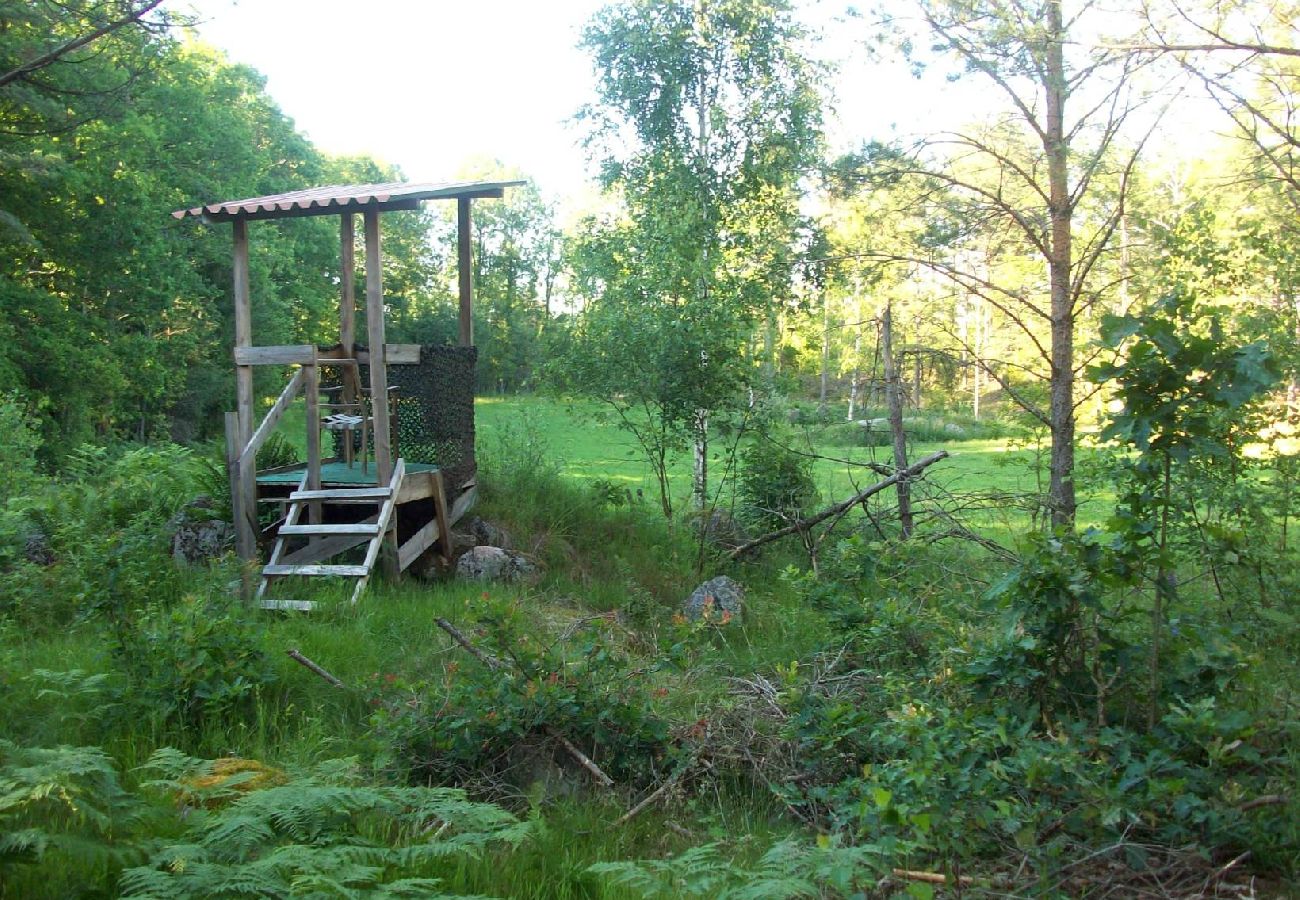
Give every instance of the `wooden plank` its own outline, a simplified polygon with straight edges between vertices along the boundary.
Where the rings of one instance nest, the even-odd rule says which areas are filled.
[[[240,454],[241,463],[248,465],[255,465],[257,452],[269,437],[302,386],[304,381],[303,370],[299,369],[294,374],[281,394],[251,437],[247,445]]]
[[[385,361],[389,364],[419,364],[421,356],[421,344],[400,344],[386,343],[385,348]],[[370,362],[368,352],[366,358],[366,363]]]
[[[279,530],[279,534],[284,535],[348,535],[371,536],[379,533],[378,524],[356,523],[332,524],[284,525]]]
[[[460,197],[457,202],[458,277],[459,293],[459,342],[461,346],[473,346],[472,297],[473,288],[472,269],[472,233],[471,201],[469,197]]]
[[[286,540],[284,536],[278,533],[268,562],[269,565],[277,565],[283,562],[282,556],[286,547]],[[297,522],[302,512],[302,504],[292,503],[289,508],[283,527],[293,527]],[[257,591],[257,598],[262,598],[265,594],[269,585],[269,579],[262,575]],[[298,486],[299,490],[303,489],[307,481],[307,476],[304,472]]]
[[[472,486],[460,495],[453,504],[449,517],[449,524],[453,525],[459,521],[473,506],[477,498],[477,486]]]
[[[363,565],[267,565],[263,571],[264,576],[271,577],[297,576],[312,577],[328,576],[337,577],[362,577],[368,575],[370,568]]]
[[[426,471],[415,473],[407,473],[404,477],[397,496],[397,502],[399,506],[414,501],[434,497],[434,472]]]
[[[266,610],[291,611],[312,611],[317,605],[314,601],[262,598],[259,603],[260,608]]]
[[[381,238],[378,211],[367,210],[364,217],[366,264],[366,307],[368,344],[371,349],[370,372],[372,427],[375,460],[379,484],[386,484],[392,479],[394,471],[391,438],[391,428],[385,355],[385,316],[383,303]]]
[[[381,508],[378,521],[385,535],[393,523],[393,512],[395,508],[395,489],[400,486],[401,481],[404,476],[404,462],[400,457],[396,464],[389,487],[390,495]],[[368,570],[372,570],[378,560],[378,556],[382,546],[384,534],[372,539],[364,563]],[[392,567],[397,568],[395,559]]]
[[[392,492],[390,487],[375,487],[371,488],[337,488],[313,490],[301,490],[292,492],[287,499],[291,501],[309,501],[322,500],[339,503],[348,502],[359,502],[376,503],[391,497]]]
[[[421,357],[422,344],[408,344],[386,343],[385,359],[388,364],[418,364]],[[317,360],[332,365],[370,365],[370,353],[366,350],[356,350],[351,358],[346,357],[340,348],[318,349]]]
[[[439,525],[439,537],[441,541],[440,555],[445,563],[450,561],[452,549],[450,521],[446,499],[445,484],[441,471],[435,471],[434,476],[434,494],[435,518]]]
[[[448,521],[445,492],[440,472],[419,473],[430,476],[432,494],[435,504],[435,518],[425,525],[403,544],[398,551],[398,569],[403,571],[441,538],[447,538],[443,542],[443,558],[447,560],[447,550],[450,544],[450,526]],[[403,490],[399,492],[399,503],[405,487],[404,479]]]
[[[249,250],[246,223],[240,219],[233,222],[233,250],[232,255],[233,295],[236,352],[252,345],[251,324],[251,306],[249,280]],[[237,410],[239,417],[239,448],[246,446],[252,434],[253,396],[253,369],[245,365],[239,365],[236,370],[237,380]]]
[[[236,346],[234,350],[234,358],[236,365],[243,366],[275,365],[303,365],[310,364],[314,358],[315,348],[311,345],[270,345],[266,346]]]
[[[324,537],[314,545],[310,545],[288,554],[279,562],[296,565],[316,563],[347,551],[371,539],[371,536],[348,535]],[[378,524],[378,512],[367,518],[362,524]]]
[[[399,548],[398,555],[398,569],[404,571],[409,566],[438,540],[440,532],[439,520],[434,519],[420,529]]]
[[[337,365],[370,365],[371,355],[367,350],[355,351],[351,357],[345,355],[342,349],[319,351],[311,345],[269,345],[262,346],[237,347],[234,351],[235,364],[243,366],[276,365],[310,365],[313,359]],[[385,361],[390,364],[419,364],[421,357],[421,345],[386,343],[385,348]]]

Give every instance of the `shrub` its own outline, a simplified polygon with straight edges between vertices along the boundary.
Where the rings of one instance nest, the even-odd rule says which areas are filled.
[[[600,631],[603,620],[574,635],[572,646],[545,644],[520,618],[516,608],[505,607],[480,620],[482,649],[511,664],[497,671],[471,659],[463,666],[452,664],[442,682],[407,683],[395,677],[376,676],[373,726],[392,748],[395,763],[418,780],[444,784],[471,783],[489,789],[531,778],[531,764],[542,746],[550,746],[557,731],[579,746],[608,774],[621,782],[646,783],[666,751],[667,724],[653,713],[643,678],[630,678],[627,660]]]
[[[245,712],[260,689],[274,680],[273,670],[261,646],[261,626],[249,618],[242,605],[232,597],[216,594],[209,596],[186,595],[174,604],[154,603],[136,617],[129,617],[114,629],[115,656],[129,678],[129,696],[136,709],[163,721],[193,728],[209,717]]]
[[[811,457],[787,446],[784,438],[778,435],[761,436],[743,450],[739,467],[738,490],[744,509],[744,518],[757,528],[765,530],[781,526],[804,515],[814,507],[818,497]]]

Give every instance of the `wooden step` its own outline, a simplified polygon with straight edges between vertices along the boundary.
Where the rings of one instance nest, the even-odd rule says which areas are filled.
[[[299,611],[312,611],[317,605],[314,601],[283,599],[262,598],[259,603],[261,609],[272,610]]]
[[[328,576],[351,577],[366,577],[370,571],[369,567],[362,565],[268,565],[263,568],[262,574],[266,577],[281,576]]]
[[[278,533],[282,535],[298,535],[345,536],[349,535],[362,536],[373,536],[380,533],[379,525],[372,523],[352,523],[348,524],[287,525],[281,526]]]
[[[392,489],[388,487],[372,487],[351,489],[339,488],[331,489],[295,491],[289,495],[288,499],[295,502],[308,501],[326,501],[338,503],[357,502],[375,503],[388,499],[392,494]]]

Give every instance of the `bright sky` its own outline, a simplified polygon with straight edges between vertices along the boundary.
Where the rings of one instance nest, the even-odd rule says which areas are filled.
[[[604,0],[350,0],[188,0],[202,20],[199,37],[265,74],[270,95],[319,148],[331,153],[364,153],[400,166],[408,180],[437,182],[453,179],[475,158],[497,159],[537,179],[543,193],[568,205],[584,194],[593,171],[580,146],[582,127],[570,119],[593,95],[594,74],[587,54],[576,48],[583,27]],[[981,78],[948,83],[937,73],[918,83],[901,64],[884,65],[867,61],[860,45],[870,26],[840,19],[848,0],[806,0],[800,9],[822,32],[815,51],[838,66],[828,132],[835,150],[859,145],[864,139],[937,130],[974,115],[988,98],[989,87]]]

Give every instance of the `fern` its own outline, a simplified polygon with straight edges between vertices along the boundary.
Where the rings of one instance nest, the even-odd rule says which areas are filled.
[[[439,897],[436,880],[418,876],[445,857],[477,854],[491,844],[517,844],[528,828],[499,807],[469,801],[462,791],[451,789],[375,786],[361,783],[352,761],[330,761],[289,782],[242,793],[230,787],[230,782],[197,788],[211,764],[171,750],[156,752],[145,768],[164,776],[149,784],[198,801],[185,842],[165,847],[145,866],[126,871],[120,883],[125,896],[140,898],[198,898],[231,896],[384,897]]]
[[[144,807],[121,787],[115,768],[102,749],[88,747],[24,748],[0,738],[0,874],[17,866],[39,862],[50,853],[60,852],[70,859],[96,864],[123,860],[133,847],[120,839],[139,819]]]
[[[782,900],[824,896],[828,890],[835,895],[847,895],[874,887],[884,867],[879,848],[872,845],[845,847],[823,838],[816,844],[793,840],[777,843],[752,867],[739,866],[722,856],[717,844],[702,845],[666,859],[594,864],[587,870],[645,898],[707,897],[722,900]]]

